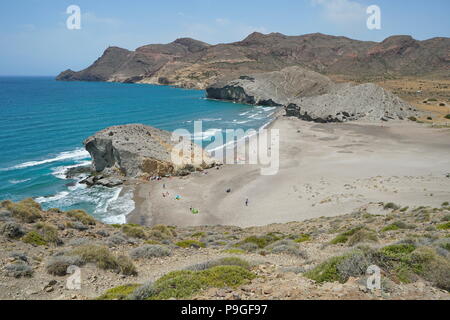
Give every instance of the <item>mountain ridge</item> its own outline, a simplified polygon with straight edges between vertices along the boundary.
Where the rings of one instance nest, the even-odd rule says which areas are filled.
[[[399,76],[419,76],[432,75],[448,77],[450,73],[450,38],[437,37],[421,41],[415,39],[408,35],[399,35],[391,36],[380,42],[356,40],[341,36],[334,36],[317,33],[295,36],[289,36],[279,33],[265,34],[254,32],[241,41],[225,44],[212,45],[190,38],[181,38],[167,44],[153,44],[142,46],[133,51],[117,47],[108,47],[102,56],[86,69],[76,72],[69,69],[59,75],[56,80],[71,81],[103,81],[158,84],[203,89],[218,81],[229,80],[244,75],[265,72],[278,71],[286,67],[298,66],[327,75],[342,75],[356,80],[372,77],[389,78]]]

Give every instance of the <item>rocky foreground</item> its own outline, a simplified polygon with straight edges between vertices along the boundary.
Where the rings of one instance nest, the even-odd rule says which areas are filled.
[[[423,207],[401,208],[393,203],[373,203],[347,215],[333,218],[319,218],[306,221],[243,229],[236,227],[219,226],[182,228],[160,225],[149,227],[134,225],[104,225],[80,210],[64,212],[57,209],[45,211],[33,200],[28,199],[17,203],[2,201],[0,208],[0,299],[7,299],[214,299],[241,300],[267,299],[450,299],[450,207],[448,201],[439,208]],[[382,290],[368,290],[366,270],[371,265],[378,265],[382,271]],[[67,287],[67,280],[80,279],[81,288]]]
[[[419,117],[420,113],[406,102],[375,84],[369,83],[358,85],[353,85],[349,83],[341,83],[337,84],[327,77],[315,72],[298,67],[289,67],[279,71],[243,76],[236,80],[219,82],[206,89],[207,98],[231,101],[255,105],[282,106],[286,108],[287,117],[296,117],[302,120],[324,123],[331,122],[341,122],[358,120],[377,121],[402,120]]]

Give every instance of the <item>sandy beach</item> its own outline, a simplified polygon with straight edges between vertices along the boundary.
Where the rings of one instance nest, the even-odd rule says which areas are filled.
[[[183,226],[216,225],[232,225],[242,227],[259,226],[347,214],[359,209],[378,210],[369,204],[393,202],[402,207],[427,206],[440,207],[443,202],[450,200],[450,179],[446,176],[450,171],[450,130],[431,128],[425,125],[409,122],[321,124],[307,122],[279,116],[269,127],[280,130],[280,169],[278,175],[266,176],[260,175],[260,167],[256,165],[224,165],[220,170],[212,169],[206,173],[197,173],[181,178],[172,178],[139,184],[135,191],[136,208],[128,217],[128,222],[149,225],[161,224]],[[190,207],[200,210],[198,215],[192,215]],[[180,200],[174,199],[177,195],[181,196]],[[244,204],[248,197],[249,205]],[[170,194],[163,198],[165,192]]]

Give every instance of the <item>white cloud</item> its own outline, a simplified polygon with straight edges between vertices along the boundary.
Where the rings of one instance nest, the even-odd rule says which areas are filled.
[[[334,23],[345,24],[351,24],[356,22],[360,22],[365,20],[367,16],[366,13],[366,7],[359,3],[355,1],[347,0],[312,0],[312,5],[322,7],[323,13],[325,18],[330,21]]]

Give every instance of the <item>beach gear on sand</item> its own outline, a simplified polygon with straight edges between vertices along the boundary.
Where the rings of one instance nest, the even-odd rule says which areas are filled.
[[[191,211],[192,214],[199,214],[199,210],[197,209],[192,208]]]
[[[178,195],[174,198],[177,200],[181,200],[181,196]]]

